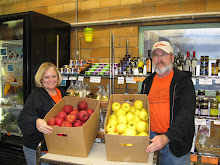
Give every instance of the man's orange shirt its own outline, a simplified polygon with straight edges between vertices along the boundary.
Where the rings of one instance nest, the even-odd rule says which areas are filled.
[[[157,74],[154,78],[153,81],[148,97],[149,101],[150,117],[150,123],[151,129],[153,132],[160,133],[166,133],[170,125],[170,86],[172,78],[173,78],[174,72],[171,72],[169,75],[163,78],[157,78]]]

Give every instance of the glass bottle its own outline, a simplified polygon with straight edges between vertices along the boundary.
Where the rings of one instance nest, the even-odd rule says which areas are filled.
[[[143,75],[144,64],[143,60],[143,56],[141,53],[140,56],[138,64],[138,71],[139,75]]]
[[[197,64],[196,53],[197,52],[193,51],[193,56],[192,60],[191,64],[192,62],[191,68],[192,76],[196,76],[196,70]]]
[[[178,52],[178,56],[176,60],[177,64],[177,70],[178,68],[181,72],[183,69],[183,62],[181,52]]]
[[[190,70],[191,68],[191,61],[189,55],[189,51],[187,51],[187,56],[184,62],[184,71],[192,71]]]
[[[151,54],[151,50],[148,50],[148,56],[146,60],[146,72],[148,73],[152,73],[152,61]]]

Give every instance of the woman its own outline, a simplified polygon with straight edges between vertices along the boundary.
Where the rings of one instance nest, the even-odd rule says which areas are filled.
[[[52,134],[52,129],[43,119],[53,106],[62,99],[62,97],[66,95],[64,89],[58,87],[62,81],[62,77],[55,65],[49,62],[46,62],[41,64],[35,76],[35,82],[36,88],[32,92],[27,98],[23,109],[20,114],[18,118],[18,124],[23,134],[23,149],[26,160],[28,165],[32,165],[36,164],[36,150],[38,145],[44,138],[44,134]],[[47,147],[46,147],[45,142],[42,148],[42,151],[47,151]]]

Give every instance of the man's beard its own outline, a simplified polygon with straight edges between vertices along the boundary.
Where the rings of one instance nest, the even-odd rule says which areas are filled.
[[[172,61],[167,67],[164,62],[160,61],[162,62],[159,62],[154,65],[153,66],[154,70],[157,74],[162,75],[169,71],[173,66]],[[165,66],[164,67],[160,69],[156,67],[159,63],[161,63]]]

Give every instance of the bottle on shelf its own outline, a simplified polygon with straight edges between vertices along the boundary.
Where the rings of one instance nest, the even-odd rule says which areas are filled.
[[[178,52],[178,55],[176,60],[177,64],[177,69],[180,69],[178,70],[183,71],[183,60],[184,62],[183,57],[181,52]]]
[[[151,50],[148,50],[148,56],[146,60],[146,73],[152,73],[152,61],[151,54]]]
[[[187,56],[184,62],[184,66],[183,70],[186,71],[191,71],[191,61],[189,55],[189,51],[187,51]]]
[[[191,64],[191,68],[192,76],[196,76],[197,60],[196,57],[196,53],[197,52],[193,51],[193,56]]]
[[[144,65],[143,59],[143,55],[141,53],[140,56],[138,64],[138,71],[139,75],[143,75]]]

